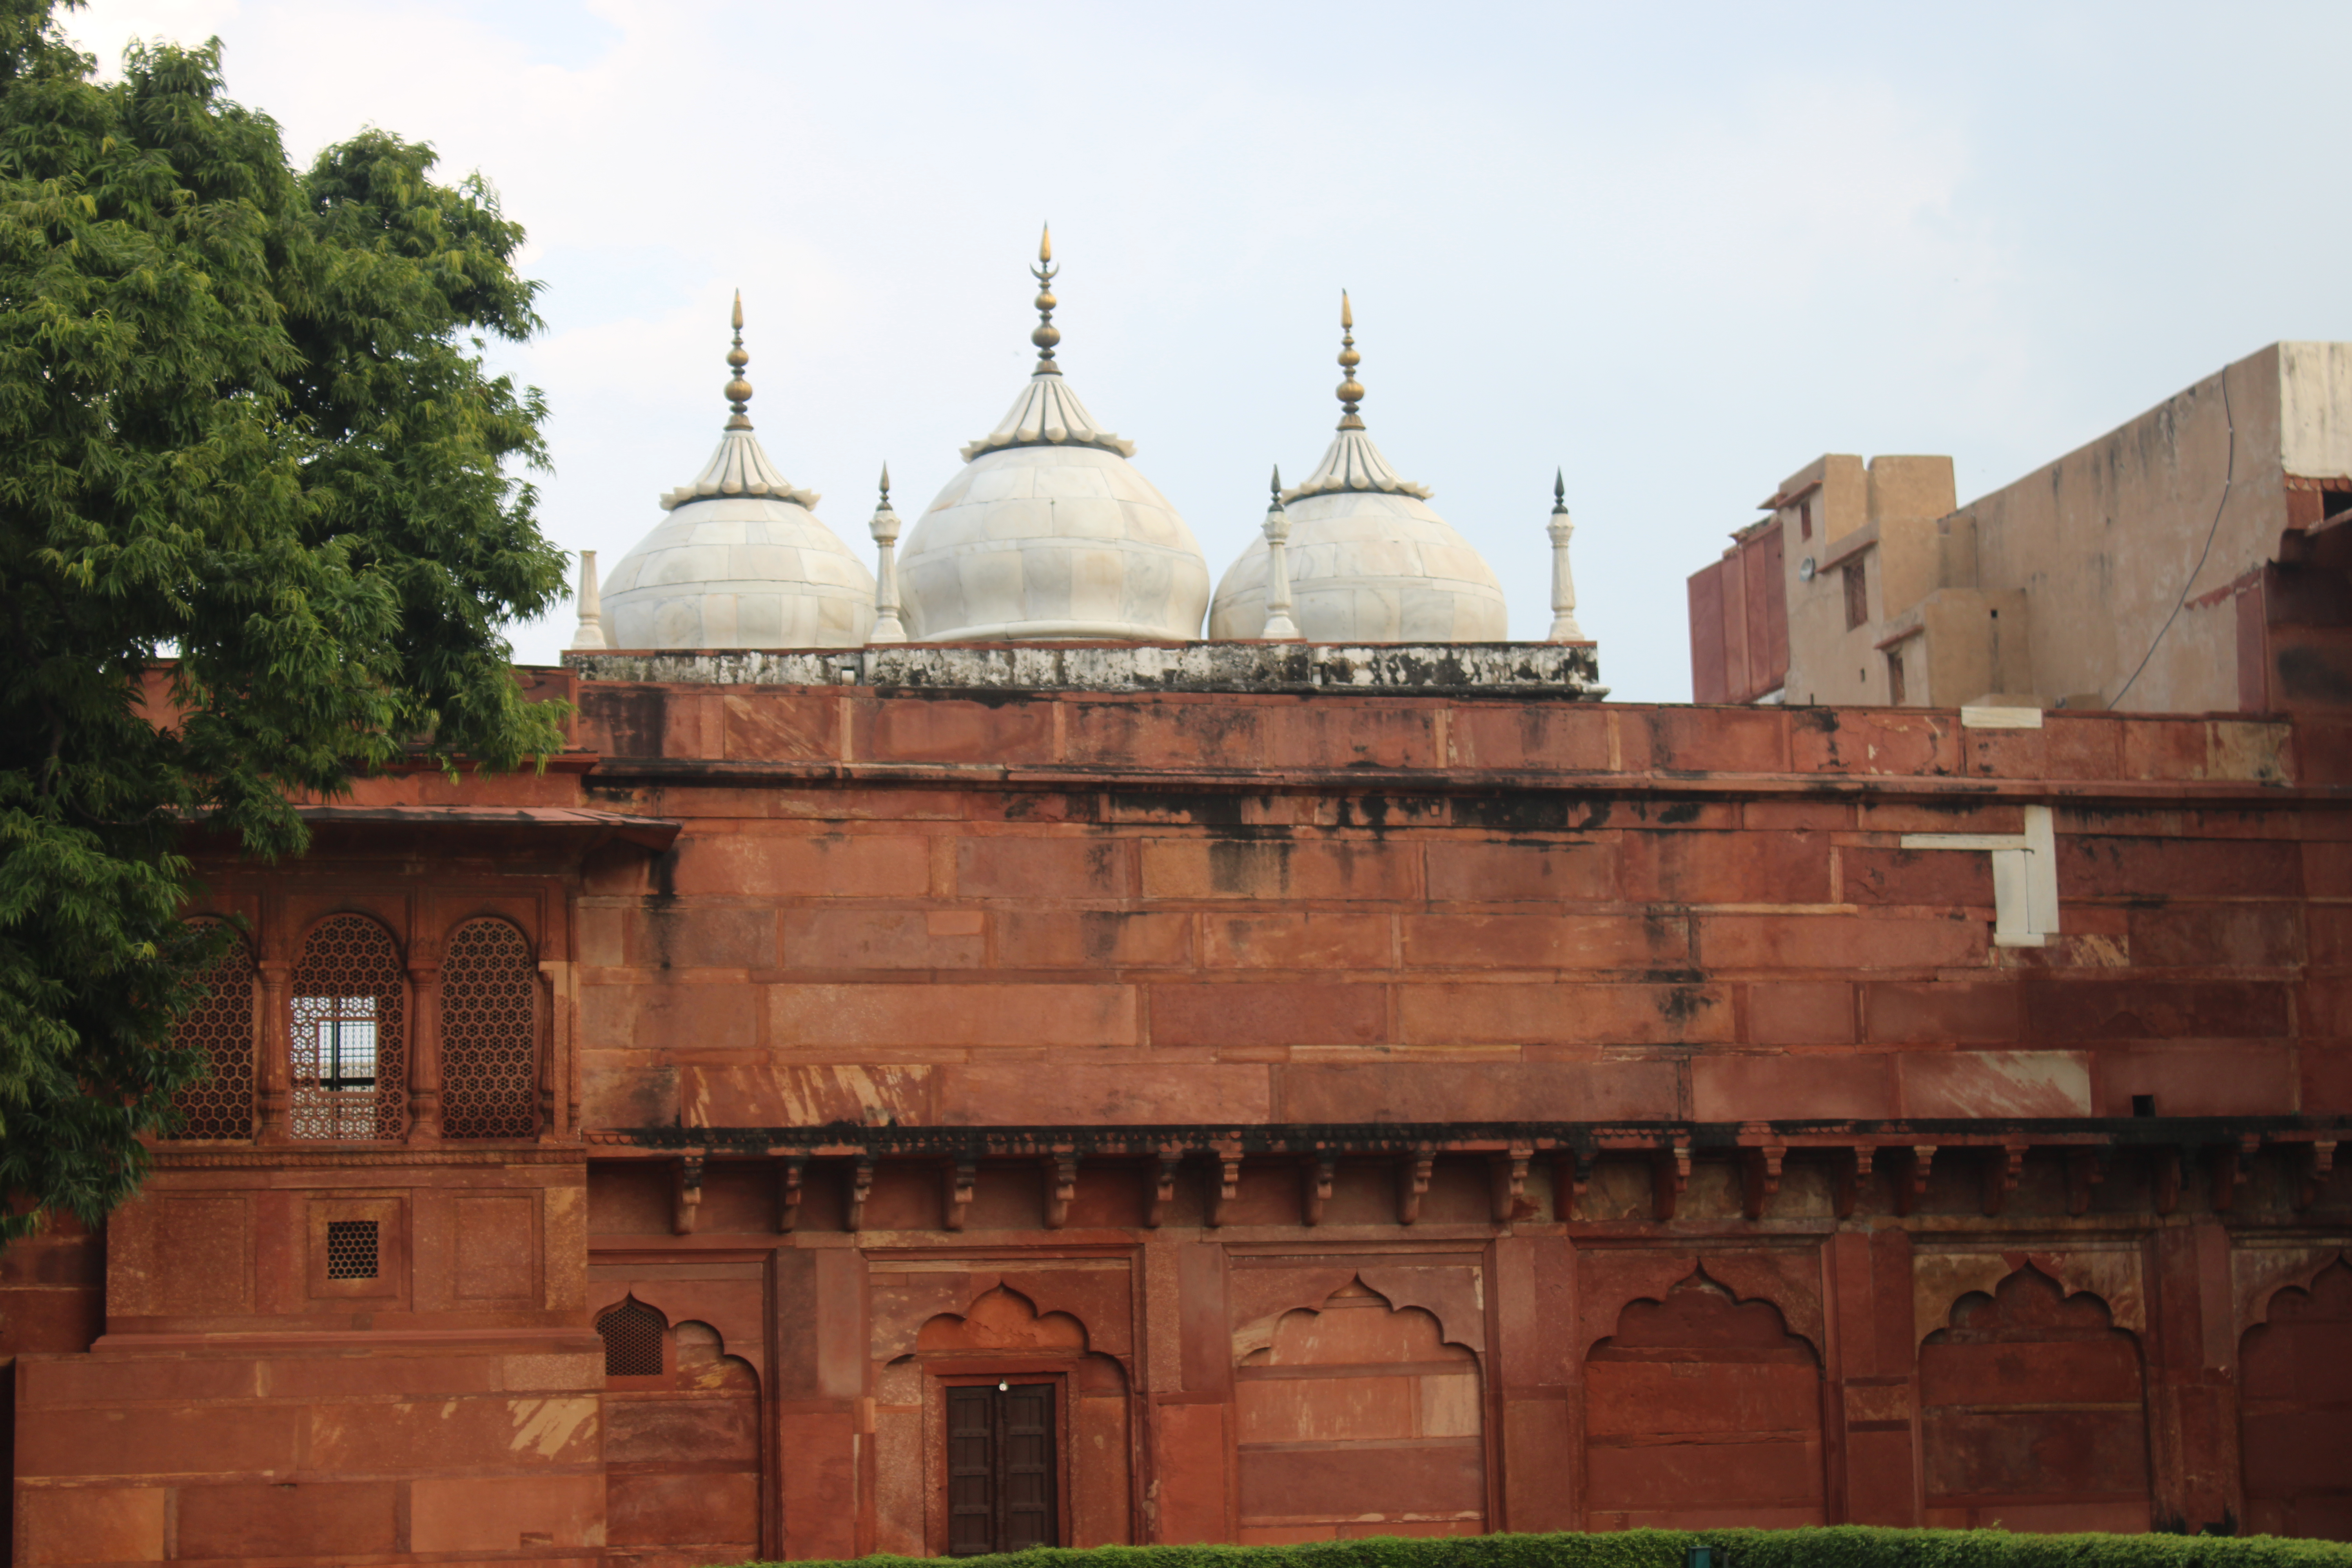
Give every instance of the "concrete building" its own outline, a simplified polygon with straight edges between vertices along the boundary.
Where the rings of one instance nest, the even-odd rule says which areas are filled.
[[[2352,535],[2336,528],[2352,510],[2352,343],[2275,343],[2210,377],[2097,441],[1963,507],[1957,502],[1948,458],[1825,456],[1786,479],[1762,506],[1770,515],[1738,533],[1724,559],[1690,578],[1694,691],[1697,700],[1952,706],[1982,703],[2157,711],[2252,711],[2352,703]]]
[[[98,1563],[691,1565],[1050,1543],[1265,1542],[1377,1535],[1788,1523],[2243,1528],[2352,1538],[2352,721],[2326,709],[2254,717],[2040,712],[1990,728],[1949,710],[1609,705],[1574,624],[1564,500],[1547,522],[1560,641],[978,639],[856,646],[588,648],[518,676],[535,698],[574,705],[565,751],[541,773],[452,778],[420,763],[310,812],[316,849],[276,868],[201,839],[200,918],[241,917],[250,940],[185,1028],[215,1065],[145,1190],[100,1236],[62,1227],[0,1254],[0,1353],[12,1357],[15,1560]],[[1205,600],[1205,578],[1151,566],[1174,535],[1147,515],[1059,507],[1110,468],[991,457],[1048,452],[1097,427],[1013,421],[1010,442],[977,443],[908,620],[1156,616]],[[1399,551],[1358,510],[1311,581],[1351,579],[1363,626],[1434,582],[1475,582],[1416,513]],[[635,625],[707,630],[732,592],[716,568],[784,603],[803,597],[777,557],[689,555],[667,614],[656,591]],[[1932,473],[1882,476],[1875,521],[1933,526]],[[1263,613],[1288,619],[1285,507],[1268,518]],[[880,510],[874,626],[894,621],[896,516]],[[1821,493],[1869,511],[1870,475],[1825,470]]]

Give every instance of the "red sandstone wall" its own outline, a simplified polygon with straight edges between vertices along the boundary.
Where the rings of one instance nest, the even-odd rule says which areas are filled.
[[[2039,1150],[2010,1179],[1967,1150],[1941,1156],[1918,1185],[1890,1158],[1846,1209],[1832,1158],[1799,1152],[1752,1218],[1739,1163],[1702,1154],[1666,1218],[1646,1161],[1603,1161],[1570,1204],[1540,1162],[1501,1221],[1483,1154],[1441,1157],[1412,1230],[1400,1224],[1394,1160],[1342,1160],[1311,1215],[1296,1161],[1255,1159],[1213,1231],[1197,1160],[1155,1230],[1139,1163],[1089,1161],[1056,1227],[1034,1163],[983,1163],[956,1233],[937,1163],[886,1162],[853,1233],[840,1161],[810,1167],[796,1232],[782,1236],[772,1162],[714,1159],[685,1236],[672,1163],[601,1145],[580,1228],[543,1227],[540,1293],[510,1325],[564,1338],[529,1354],[459,1310],[467,1254],[426,1212],[508,1184],[497,1163],[413,1158],[173,1173],[120,1222],[107,1261],[113,1343],[18,1368],[19,1560],[251,1559],[328,1538],[554,1561],[714,1562],[752,1538],[796,1557],[937,1549],[939,1390],[1000,1372],[1052,1382],[1076,1448],[1063,1500],[1068,1540],[1300,1539],[1346,1532],[1369,1510],[1395,1530],[1990,1518],[2054,1529],[2157,1515],[2337,1529],[2352,1479],[2262,1461],[2338,1415],[2336,1390],[2287,1370],[2352,1353],[2332,1268],[2352,1237],[2352,1186],[2267,1150],[2237,1163],[2072,1165]],[[552,949],[551,1040],[576,1041],[585,1127],[913,1123],[2124,1116],[2147,1093],[2167,1117],[2352,1111],[2352,834],[2336,795],[2352,745],[2322,724],[2053,715],[2043,731],[1961,731],[1951,714],[1587,708],[1406,697],[939,697],[675,688],[588,690],[578,731],[596,767],[498,782],[415,774],[364,785],[359,805],[586,806],[680,820],[675,851],[592,850]],[[409,1204],[399,1322],[321,1316],[300,1280],[299,1208],[328,1198]],[[1994,949],[1985,857],[1900,849],[1903,832],[2017,832],[2023,803],[2058,806],[2063,940],[2041,951]],[[0,1295],[57,1328],[16,1348],[79,1351],[95,1319],[91,1250],[65,1239],[6,1255]],[[2071,1356],[2075,1341],[2109,1348],[2089,1426],[2048,1429],[1970,1356]],[[598,1378],[586,1321],[632,1294],[687,1328],[658,1389]],[[383,901],[454,874],[417,826],[394,830],[349,895]],[[235,1248],[183,1210],[245,1205]],[[2062,1452],[2045,1478],[1991,1462],[2018,1444]]]
[[[2305,732],[2270,722],[2052,717],[2042,731],[1963,731],[1948,713],[1604,709],[1340,699],[965,699],[633,689],[586,694],[583,742],[615,752],[662,747],[650,763],[607,757],[590,790],[597,803],[685,819],[673,857],[616,863],[592,876],[579,910],[580,1025],[589,1126],[770,1124],[888,1115],[927,1122],[1443,1120],[1545,1115],[1750,1118],[2124,1114],[2151,1093],[2160,1115],[2352,1109],[2352,993],[2345,983],[2352,853],[2292,782],[2316,771]],[[1899,847],[1905,832],[2018,833],[2026,801],[2057,804],[2064,938],[2044,950],[1994,949],[1989,857]]]

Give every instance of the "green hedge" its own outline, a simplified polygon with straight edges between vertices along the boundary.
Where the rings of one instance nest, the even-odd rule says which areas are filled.
[[[1683,1568],[1686,1548],[1704,1542],[1728,1554],[1730,1568],[2352,1568],[2352,1543],[2267,1537],[2091,1534],[2021,1534],[1995,1530],[1906,1530],[1846,1526],[1777,1531],[1735,1529],[1701,1532],[1658,1530],[1438,1539],[1377,1538],[1289,1546],[1189,1546],[1051,1549],[961,1560],[978,1568]],[[857,1561],[866,1568],[938,1561],[877,1556]],[[746,1564],[743,1568],[786,1568],[781,1564]]]

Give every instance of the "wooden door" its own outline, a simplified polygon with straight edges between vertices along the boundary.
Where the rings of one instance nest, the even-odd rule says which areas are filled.
[[[1054,1431],[1056,1386],[1050,1383],[950,1386],[946,1389],[947,1475],[950,1555],[962,1556],[1054,1545],[1059,1541],[1055,1479],[1058,1465]]]

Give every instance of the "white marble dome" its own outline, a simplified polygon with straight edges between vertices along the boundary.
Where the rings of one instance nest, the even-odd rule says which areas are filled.
[[[814,513],[816,494],[793,487],[770,461],[747,424],[727,429],[712,459],[694,481],[661,497],[668,516],[604,578],[602,595],[606,640],[617,648],[845,647],[864,645],[875,616],[875,582],[866,564]]]
[[[1303,639],[1315,643],[1493,642],[1507,640],[1507,610],[1497,576],[1474,546],[1428,504],[1428,488],[1400,479],[1361,428],[1342,428],[1312,477],[1281,494],[1289,521],[1286,558],[1294,620]],[[1257,639],[1265,635],[1270,548],[1262,533],[1228,569],[1217,589],[1208,619],[1212,639]]]
[[[1210,594],[1206,559],[1190,530],[1168,500],[1128,461],[1134,445],[1100,428],[1056,369],[1041,366],[995,431],[963,448],[964,463],[912,528],[898,566],[908,635],[922,641],[1051,640],[1168,641],[1197,638]]]

